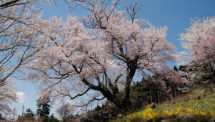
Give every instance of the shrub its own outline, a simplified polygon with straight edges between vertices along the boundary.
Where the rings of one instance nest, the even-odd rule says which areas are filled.
[[[203,121],[207,121],[213,117],[215,117],[215,111],[212,111],[212,110],[208,112],[196,109],[188,108],[184,108],[181,106],[175,109],[165,110],[158,111],[154,110],[149,106],[148,106],[142,111],[131,114],[126,117],[126,120],[129,122],[137,122],[154,121],[162,120],[173,121],[179,121],[188,120],[188,118],[194,120]]]

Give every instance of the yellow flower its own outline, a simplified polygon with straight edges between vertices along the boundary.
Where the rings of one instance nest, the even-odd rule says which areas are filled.
[[[202,115],[200,116],[204,116],[208,113],[198,110],[199,109],[192,110],[194,109],[188,109],[190,108],[186,109],[186,110],[189,114],[193,116],[197,116]]]
[[[194,115],[196,111],[192,109],[188,108],[186,110],[190,115]]]
[[[175,115],[175,112],[172,108],[170,111],[166,110],[164,110],[164,116],[171,116]]]
[[[212,111],[211,109],[210,114],[211,116],[215,117],[215,111]]]
[[[177,108],[176,115],[183,114],[183,110],[182,112],[183,108],[181,106]]]
[[[155,118],[158,114],[155,112],[153,110],[150,106],[146,106],[148,107],[142,112],[139,114],[144,118],[142,119],[146,119],[146,120]]]
[[[207,113],[206,112],[198,111],[198,112],[200,115],[205,116]]]
[[[204,116],[202,117],[209,115],[215,117],[215,111],[212,110],[209,112],[202,111],[196,108],[195,109],[189,108],[184,108],[180,106],[178,108],[174,109],[167,110],[163,110],[158,113],[157,113],[149,106],[147,106],[143,111],[129,115],[130,120],[131,119],[140,118],[144,120],[148,120],[150,119],[155,120],[155,118],[163,117],[164,118],[172,116],[177,116],[183,114],[183,115],[187,115],[199,117]]]
[[[128,119],[133,120],[131,119],[139,118],[139,117],[145,120],[153,119],[157,116],[159,115],[155,112],[153,110],[150,106],[147,106],[147,107],[144,111],[132,114],[128,116]]]
[[[143,111],[143,115],[144,119],[151,119],[155,118],[158,114],[152,110],[153,109],[149,106],[147,106],[147,108]]]
[[[137,114],[135,113],[130,115],[127,117],[131,120],[137,118]]]

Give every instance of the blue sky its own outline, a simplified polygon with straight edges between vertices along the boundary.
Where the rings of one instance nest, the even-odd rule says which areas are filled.
[[[185,32],[185,28],[189,27],[191,24],[191,20],[193,19],[197,19],[210,16],[215,16],[215,0],[138,0],[141,1],[141,8],[138,13],[137,17],[140,18],[144,19],[148,21],[152,24],[158,26],[166,26],[169,28],[167,34],[167,40],[171,42],[174,46],[175,45],[177,50],[180,51],[183,49],[180,46],[179,34],[183,32]],[[24,99],[17,103],[13,104],[13,107],[16,107],[18,111],[18,114],[21,114],[23,104],[26,108],[30,108],[34,111],[36,111],[36,99],[38,99],[37,91],[36,88],[35,84],[34,84],[29,81],[22,81],[20,80],[16,90],[20,95],[18,96],[22,97],[26,97]],[[80,16],[84,14],[86,12],[81,9],[77,8],[70,11],[67,7],[63,0],[56,0],[56,4],[36,3],[42,10],[43,12],[43,16],[44,18],[48,18],[52,16],[56,16],[61,17],[65,20],[67,16],[71,15]],[[55,113],[55,110],[56,106],[53,106],[52,113]],[[128,3],[132,3],[133,2],[137,0],[129,0]]]

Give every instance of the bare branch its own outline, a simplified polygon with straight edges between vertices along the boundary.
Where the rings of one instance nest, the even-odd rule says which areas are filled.
[[[76,95],[72,97],[70,94],[66,94],[61,92],[57,90],[56,91],[60,94],[64,96],[66,96],[70,98],[71,100],[76,98],[79,97],[80,97],[86,94],[90,89],[91,88],[87,88],[84,92]]]

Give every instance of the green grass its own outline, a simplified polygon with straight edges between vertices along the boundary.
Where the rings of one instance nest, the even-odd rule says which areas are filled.
[[[166,103],[170,104],[174,103],[185,102],[196,99],[203,98],[204,98],[214,93],[209,87],[211,87],[215,88],[215,85],[198,85],[197,87],[196,85],[194,89],[193,87],[193,89],[190,93],[182,95],[172,100],[170,100],[163,103]]]
[[[172,109],[175,109],[181,106],[181,107],[185,108],[196,109],[206,112],[208,112],[212,110],[215,111],[215,94],[211,94],[213,95],[210,95],[202,99],[197,100],[197,99],[186,101],[188,102],[181,102],[174,104],[166,104],[168,103],[158,105],[155,110],[156,111],[160,111]]]
[[[166,101],[165,103],[158,105],[157,106],[153,111],[160,114],[164,113],[165,110],[177,110],[177,108],[182,107],[183,109],[183,111],[186,115],[186,109],[189,109],[196,110],[204,112],[209,113],[212,111],[215,112],[215,93],[211,93],[213,92],[206,86],[198,86],[194,89],[193,89],[191,93],[181,96],[173,100]],[[126,115],[121,118],[115,119],[117,120],[113,120],[110,122],[125,122],[127,121],[129,116],[137,114],[137,115],[144,112],[144,108],[143,110]],[[139,119],[138,117],[137,119]]]

